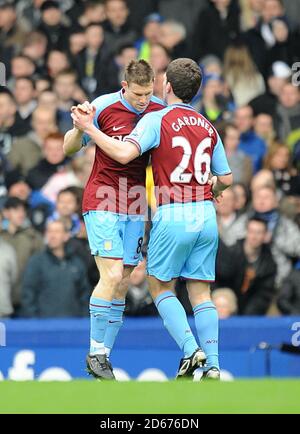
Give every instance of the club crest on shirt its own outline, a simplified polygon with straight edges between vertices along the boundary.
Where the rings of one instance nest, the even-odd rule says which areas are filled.
[[[104,243],[104,250],[109,251],[113,250],[112,249],[112,244],[113,246],[112,240],[105,240]]]

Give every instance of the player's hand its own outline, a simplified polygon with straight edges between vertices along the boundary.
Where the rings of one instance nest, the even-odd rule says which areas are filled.
[[[83,104],[79,104],[76,106],[72,106],[71,108],[71,112],[73,113],[77,110],[83,114],[90,114],[93,110],[93,106],[87,101],[86,100]]]
[[[218,180],[217,176],[213,176],[208,182],[209,185],[211,185],[212,195],[213,193],[213,198],[216,203],[220,203],[220,200],[223,196],[223,192],[217,189],[217,184]]]
[[[96,109],[94,106],[90,106],[92,107],[91,112],[85,105],[83,110],[79,107],[77,106],[75,110],[73,110],[71,114],[71,118],[73,119],[73,123],[74,127],[82,131],[84,131],[93,124]]]

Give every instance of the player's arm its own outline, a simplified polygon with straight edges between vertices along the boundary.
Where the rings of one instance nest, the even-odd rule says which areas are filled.
[[[94,125],[90,125],[84,130],[95,143],[99,147],[108,155],[113,159],[121,164],[125,165],[136,158],[140,155],[140,150],[136,145],[129,141],[121,141],[113,138],[98,130]]]
[[[83,144],[83,136],[84,132],[78,128],[75,127],[71,130],[67,131],[64,137],[63,150],[65,155],[71,156],[77,152],[82,148]],[[75,107],[74,105],[71,109],[72,113],[79,109],[83,113],[89,114],[93,111],[91,105],[87,101]]]
[[[67,131],[67,132],[64,137],[63,150],[65,155],[67,156],[71,156],[77,152],[82,148],[82,143],[83,131],[79,130],[79,129],[74,127],[72,130]]]
[[[157,128],[151,124],[153,113],[146,115],[140,120],[135,128],[125,141],[121,141],[108,136],[99,130],[92,122],[92,114],[84,115],[75,111],[71,115],[74,122],[74,126],[84,131],[96,144],[99,147],[108,155],[113,159],[121,164],[125,165],[150,149],[158,145],[159,141],[157,137]]]
[[[212,186],[212,191],[215,198],[217,198],[222,195],[222,192],[232,185],[233,181],[233,176],[227,160],[223,144],[219,136],[218,135],[218,140],[213,152],[211,169],[213,176],[210,181],[210,183]]]
[[[211,187],[212,185],[212,191],[215,199],[222,195],[223,191],[224,191],[233,184],[233,177],[231,173],[230,174],[221,176],[213,176],[210,181]]]

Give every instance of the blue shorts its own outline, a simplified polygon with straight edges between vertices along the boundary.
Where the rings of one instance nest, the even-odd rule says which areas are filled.
[[[153,276],[162,281],[169,281],[175,278],[182,277],[188,279],[211,282],[215,281],[215,268],[216,256],[218,245],[218,233],[215,207],[211,201],[205,201],[193,203],[164,205],[159,207],[157,212],[153,220],[153,225],[150,234],[150,240],[148,250],[148,274]]]
[[[114,259],[122,259],[125,265],[129,265],[136,266],[141,259],[141,248],[143,243],[144,229],[144,216],[138,215],[132,216],[104,211],[90,211],[83,214],[92,256],[97,256]]]

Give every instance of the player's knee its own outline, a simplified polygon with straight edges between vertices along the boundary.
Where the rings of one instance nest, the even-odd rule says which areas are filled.
[[[106,280],[107,278],[107,284],[109,285],[115,290],[117,289],[122,281],[123,277],[122,270],[111,270],[111,271],[107,273]]]

